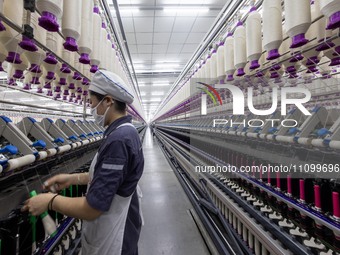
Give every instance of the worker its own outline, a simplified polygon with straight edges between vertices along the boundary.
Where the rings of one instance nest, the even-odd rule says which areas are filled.
[[[156,124],[152,123],[152,129],[153,139],[155,136],[155,125]]]
[[[153,125],[151,123],[150,125],[150,129],[152,136],[154,132],[153,128]]]
[[[52,177],[44,183],[45,189],[60,191],[72,185],[88,184],[86,196],[73,198],[67,197],[52,193],[45,193],[28,199],[22,209],[23,211],[28,210],[31,215],[39,215],[48,209],[53,210],[65,215],[83,220],[81,255],[110,255],[114,254],[131,255],[139,254],[137,246],[142,222],[139,205],[140,190],[137,184],[142,174],[144,165],[144,159],[141,142],[137,131],[131,123],[132,117],[127,115],[127,104],[133,103],[133,95],[120,77],[108,71],[101,70],[96,72],[89,87],[89,91],[91,103],[91,111],[96,123],[106,128],[103,139],[89,169],[89,173],[67,174],[60,174]]]

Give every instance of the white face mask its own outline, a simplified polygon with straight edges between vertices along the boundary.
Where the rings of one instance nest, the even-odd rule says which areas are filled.
[[[101,104],[104,99],[102,99],[97,105],[96,107],[90,109],[91,111],[91,113],[95,120],[95,123],[99,125],[99,126],[106,127],[104,126],[105,120],[105,118],[108,111],[110,107],[107,108],[104,114],[105,115],[100,115],[97,113],[97,109],[100,104]]]

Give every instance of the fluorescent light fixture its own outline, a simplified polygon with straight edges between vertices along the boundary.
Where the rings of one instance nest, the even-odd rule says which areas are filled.
[[[158,86],[168,86],[171,84],[167,83],[154,83],[151,85],[155,87]]]
[[[22,102],[32,102],[37,100],[38,99],[27,98],[23,98],[19,100]]]
[[[160,84],[168,84],[171,82],[168,80],[160,80],[156,82],[154,80],[153,84],[157,84],[155,83]]]
[[[155,68],[163,69],[161,68],[175,68],[179,67],[179,64],[173,63],[166,63],[162,64],[157,64],[156,63]]]
[[[154,96],[160,96],[164,95],[164,92],[160,92],[162,91],[158,92],[152,92],[151,95]]]
[[[125,13],[131,12],[132,13],[137,13],[141,10],[138,8],[119,8],[119,11]]]
[[[42,98],[40,97],[35,100],[42,101],[54,101],[52,99],[48,98]]]
[[[134,66],[135,69],[145,68],[147,66],[143,63],[135,63]]]
[[[158,105],[158,103],[143,103],[143,105]]]
[[[168,9],[167,7],[163,9],[164,12],[171,13],[199,13],[197,12],[204,13],[209,12],[210,9],[208,8],[185,8],[180,6],[177,8],[170,7]]]
[[[178,72],[181,70],[177,69],[153,69],[145,70],[139,69],[141,70],[136,70],[135,74],[136,73],[137,74],[146,73],[150,73],[151,71],[155,73],[156,72],[162,73],[167,72]]]
[[[2,90],[4,91],[0,91],[2,93],[18,93],[22,91],[19,90]]]
[[[24,106],[16,106],[12,108],[15,109],[25,109],[30,107]]]
[[[23,98],[19,100],[22,102],[32,102],[39,101],[37,102],[46,101],[51,101],[51,102],[54,100],[47,98]]]
[[[141,92],[140,94],[141,96],[145,96],[147,94],[145,92]]]
[[[54,103],[56,104],[46,104],[45,106],[49,107],[56,106],[61,106],[61,104],[60,104]]]
[[[146,102],[159,102],[163,99],[159,98],[153,98],[148,100],[143,100]]]
[[[182,4],[183,5],[199,5],[208,4],[212,4],[212,1],[210,0],[167,0],[169,1],[164,1],[164,4],[170,4],[174,5],[174,4],[178,5]]]
[[[159,60],[161,61],[153,61],[154,63],[159,64],[177,64],[182,62],[180,61],[165,61]]]

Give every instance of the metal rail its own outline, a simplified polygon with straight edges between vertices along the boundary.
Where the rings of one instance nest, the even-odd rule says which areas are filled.
[[[268,219],[264,217],[241,199],[236,196],[230,196],[230,193],[226,193],[215,183],[210,180],[214,179],[211,175],[205,174],[207,175],[199,174],[195,175],[193,169],[192,154],[191,156],[191,160],[182,165],[186,166],[182,170],[192,178],[198,180],[205,180],[208,188],[217,199],[235,215],[239,218],[243,225],[247,227],[248,231],[251,231],[252,235],[256,236],[257,240],[264,245],[269,252],[273,254],[280,254],[284,255],[290,252],[283,248],[281,242],[295,254],[309,254],[306,248],[299,244],[295,244],[293,238],[286,233],[282,232],[280,228],[272,224]],[[180,154],[185,153],[185,149],[179,149],[184,145],[179,143],[179,140],[166,134],[161,131],[156,131],[161,138],[161,141],[169,144],[170,150],[179,162],[183,162],[185,157]],[[268,230],[275,233],[273,235],[268,232]],[[193,148],[188,146],[187,149],[193,150]],[[238,206],[235,202],[241,203]],[[273,238],[274,235],[277,239]]]
[[[224,184],[213,176],[209,174],[194,174],[194,170],[187,169],[187,172],[197,179],[205,179],[209,189],[219,202],[218,205],[222,204],[223,205],[218,207],[223,211],[225,207],[235,215],[241,220],[243,224],[247,225],[247,228],[252,230],[252,233],[256,233],[256,238],[267,246],[268,251],[272,248],[277,245],[277,243],[269,242],[268,236],[275,236],[286,247],[295,254],[310,254],[311,251],[299,243],[295,242],[292,236],[282,231],[280,227],[271,223],[268,218],[265,217],[232,191]],[[312,210],[306,206],[299,205],[291,199],[253,178],[244,174],[234,173],[234,178],[240,177],[242,179],[264,191],[270,196],[274,197],[279,201],[286,203],[291,208],[293,208],[312,219],[319,224],[323,225],[333,231],[337,236],[339,233],[339,224]],[[186,150],[197,155],[203,159],[207,159],[211,164],[224,165],[227,164],[223,162],[203,151],[187,144],[180,140],[162,131],[158,131],[159,134],[174,142],[178,146],[186,148]],[[259,226],[251,225],[245,221],[249,220],[250,215],[256,222],[261,223],[259,230]],[[269,251],[274,254],[287,254],[287,251],[281,250]],[[175,146],[171,149],[175,150]],[[264,227],[266,231],[262,231]],[[270,235],[267,231],[268,231],[272,234]],[[237,202],[237,206],[234,204]]]

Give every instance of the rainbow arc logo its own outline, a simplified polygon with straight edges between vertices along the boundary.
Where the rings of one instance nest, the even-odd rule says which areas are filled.
[[[202,82],[197,82],[197,83],[206,87],[207,88],[197,87],[197,88],[202,91],[206,93],[212,100],[215,106],[216,104],[217,106],[217,100],[218,100],[220,105],[224,104],[223,103],[220,95],[215,88],[210,85],[206,84]]]
[[[199,84],[205,86],[203,87],[197,87],[197,88],[205,93],[206,94],[202,94],[201,101],[201,115],[206,115],[207,113],[207,95],[210,97],[216,107],[218,105],[217,100],[221,106],[223,103],[220,95],[215,88],[210,85],[207,84],[202,82],[196,82]]]

